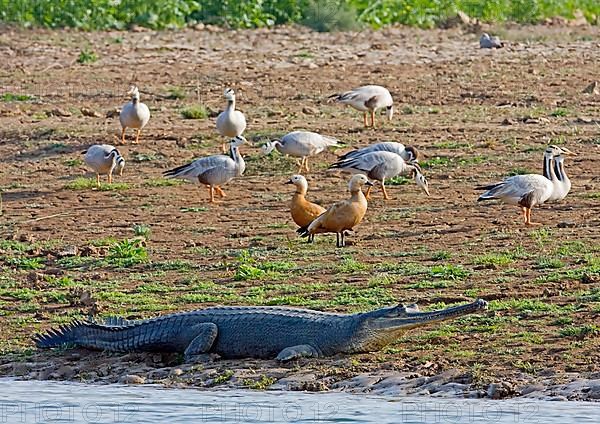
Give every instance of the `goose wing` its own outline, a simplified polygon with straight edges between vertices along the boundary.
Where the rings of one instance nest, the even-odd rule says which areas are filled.
[[[486,186],[479,187],[477,188],[488,190],[478,198],[478,201],[496,199],[500,199],[508,203],[519,204],[526,199],[530,199],[527,203],[539,204],[547,200],[553,191],[553,187],[552,182],[543,176],[538,174],[526,174],[524,175],[518,175],[507,178],[501,182]]]
[[[403,156],[405,153],[405,147],[402,143],[392,142],[382,142],[371,145],[358,149],[353,150],[341,156],[340,159],[341,160],[353,158],[369,153],[380,151],[385,151],[398,154],[398,155]]]
[[[229,156],[223,155],[214,155],[198,159],[192,162],[172,169],[164,172],[163,175],[168,178],[179,178],[186,179],[193,182],[197,182],[199,176],[213,169],[220,169],[222,170],[235,169],[235,162]]]
[[[385,175],[386,178],[396,175],[403,171],[404,160],[399,155],[386,151],[376,151],[354,157],[349,159],[341,160],[330,166],[330,169],[340,169],[349,172],[361,172],[366,174],[372,178],[378,178],[369,174],[377,167],[380,172],[385,170],[386,174],[395,170],[396,174],[392,175]]]
[[[281,140],[282,149],[288,154],[299,156],[310,156],[318,154],[327,148],[327,147],[337,145],[338,141],[334,138],[323,136],[317,133],[305,131],[294,131],[285,135]]]

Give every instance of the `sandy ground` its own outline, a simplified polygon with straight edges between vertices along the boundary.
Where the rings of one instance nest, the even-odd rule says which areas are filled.
[[[179,385],[362,391],[392,394],[422,393],[499,397],[523,395],[575,399],[600,399],[599,315],[600,95],[583,93],[598,78],[600,35],[596,27],[510,27],[496,30],[508,43],[504,50],[479,50],[477,34],[461,30],[431,31],[398,28],[354,34],[318,34],[299,28],[245,31],[114,32],[26,31],[4,28],[0,35],[0,94],[28,94],[33,101],[0,101],[1,188],[3,201],[0,293],[1,375],[103,382],[160,382]],[[117,355],[85,352],[38,352],[32,349],[30,334],[91,313],[137,318],[217,304],[282,304],[345,312],[370,309],[398,301],[432,307],[466,301],[479,296],[492,302],[489,312],[440,327],[414,331],[383,352],[279,365],[271,361],[209,361],[192,366],[161,355]],[[345,145],[311,160],[310,198],[325,205],[345,197],[347,176],[324,172],[340,153],[383,140],[415,145],[424,153],[423,166],[432,192],[428,198],[411,182],[389,187],[392,200],[384,201],[378,191],[347,249],[335,249],[333,237],[323,236],[311,247],[296,238],[288,210],[289,187],[282,184],[297,169],[293,158],[260,155],[259,142],[295,129],[307,129],[339,138]],[[160,173],[197,157],[218,152],[223,141],[215,131],[214,117],[197,120],[182,119],[180,109],[199,102],[215,112],[223,108],[222,90],[228,85],[237,89],[239,107],[248,117],[245,175],[224,187],[227,197],[215,205],[207,204],[207,190],[187,184],[166,185]],[[478,203],[474,186],[498,180],[512,172],[540,172],[542,152],[548,143],[564,145],[578,154],[566,163],[574,187],[564,202],[534,210],[533,216],[543,227],[529,228],[522,225],[517,207]],[[139,145],[118,146],[128,163],[111,190],[72,189],[77,177],[93,177],[81,162],[81,152],[93,143],[117,143],[119,120],[106,114],[124,103],[129,85],[136,82],[153,114]],[[325,102],[328,95],[366,83],[388,86],[397,104],[394,120],[375,130],[362,128],[362,117],[355,111]],[[107,263],[106,238],[131,239],[136,223],[150,227],[147,262],[127,267]],[[286,262],[283,272],[265,272],[256,278],[238,279],[240,254],[255,265]],[[86,64],[76,62],[83,49],[94,51],[99,60]]]

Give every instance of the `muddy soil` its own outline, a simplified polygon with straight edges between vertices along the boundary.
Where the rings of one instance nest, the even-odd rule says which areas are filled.
[[[296,27],[271,30],[225,31],[213,28],[172,32],[96,32],[1,29],[0,97],[1,190],[3,199],[0,308],[1,344],[0,375],[96,382],[148,382],[205,387],[220,385],[305,390],[348,390],[387,393],[451,393],[455,395],[502,397],[524,395],[579,399],[600,399],[600,264],[600,179],[600,88],[588,87],[598,80],[600,33],[597,27],[507,27],[495,29],[508,44],[501,50],[479,50],[478,34],[458,29],[439,31],[393,28],[375,32],[320,34]],[[90,313],[138,318],[218,304],[281,304],[345,312],[369,309],[396,301],[430,307],[470,300],[477,296],[492,301],[488,313],[436,328],[416,329],[383,352],[279,365],[272,361],[221,361],[214,358],[192,366],[162,355],[118,355],[83,351],[35,352],[30,335]],[[275,155],[265,158],[259,151],[260,142],[296,129],[307,129],[338,138],[344,146],[311,159],[309,198],[325,206],[346,196],[347,175],[325,172],[340,153],[379,141],[396,141],[419,148],[432,195],[427,197],[408,179],[388,188],[392,199],[385,202],[376,190],[365,219],[349,237],[349,247],[336,250],[333,236],[320,236],[314,246],[297,239],[288,211],[289,187],[282,184],[298,169],[293,159]],[[160,173],[201,156],[218,153],[223,140],[215,131],[215,113],[223,108],[223,88],[235,87],[239,106],[248,119],[245,175],[223,187],[227,196],[215,204],[207,203],[207,189],[189,184],[166,185]],[[542,152],[548,143],[564,145],[578,155],[566,160],[573,190],[563,202],[533,210],[540,227],[524,227],[517,207],[478,203],[474,187],[519,172],[541,172]],[[93,178],[79,153],[94,143],[117,143],[120,125],[113,111],[127,101],[127,87],[135,82],[153,115],[138,144],[118,145],[128,164],[116,187],[76,189],[80,177]],[[374,130],[363,128],[359,112],[326,102],[327,95],[368,83],[384,85],[393,93],[397,110],[393,120]],[[139,264],[110,263],[106,238],[131,239],[134,225],[148,226],[152,232],[144,244],[149,256]],[[210,115],[203,119],[182,119],[182,108],[202,103]],[[261,271],[254,277],[238,273],[244,259]],[[82,50],[96,53],[97,61],[86,63]],[[29,94],[33,99],[19,102],[7,94]],[[261,263],[280,264],[275,272]]]

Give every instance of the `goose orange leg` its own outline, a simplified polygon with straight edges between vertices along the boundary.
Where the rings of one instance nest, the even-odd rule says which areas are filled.
[[[112,184],[112,172],[108,174],[108,183],[111,184]]]
[[[210,203],[214,203],[215,202],[214,197],[214,192],[213,187],[209,185],[208,187],[210,200]]]
[[[526,218],[527,216],[526,224],[532,226],[543,225],[540,223],[532,222],[531,219],[531,208],[527,208]]]
[[[224,192],[220,187],[221,186],[215,186],[214,188],[217,194],[222,198],[226,196]]]
[[[136,136],[135,140],[133,144],[138,144],[139,140],[140,132],[141,134],[141,129],[136,129]]]
[[[371,110],[370,115],[371,113],[371,126],[373,129],[376,128],[375,125],[375,110]]]
[[[366,110],[363,114],[363,119],[365,128],[366,127],[368,127],[367,114]]]
[[[383,192],[384,198],[385,200],[389,200],[390,198],[387,193],[384,183],[382,181],[381,187]]]
[[[307,173],[311,170],[309,170],[308,161],[308,157],[303,157],[303,163],[304,169]]]
[[[121,140],[122,144],[126,144],[125,134],[126,130],[126,127],[123,127],[122,129]]]
[[[97,179],[96,177],[97,183],[97,187],[100,187],[100,176],[101,175],[97,174]]]
[[[367,189],[366,194],[365,192],[365,197],[367,200],[371,200],[371,196],[370,195],[372,188],[372,186],[369,186]]]

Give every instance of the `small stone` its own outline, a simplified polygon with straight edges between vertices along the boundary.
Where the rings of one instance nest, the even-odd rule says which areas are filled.
[[[514,119],[510,118],[506,118],[502,121],[502,125],[512,125],[516,124],[516,121]]]
[[[510,383],[504,382],[498,383],[491,383],[488,387],[487,392],[487,396],[492,399],[502,399],[516,394],[514,388]]]
[[[105,117],[108,118],[118,117],[120,114],[121,110],[119,108],[115,108],[110,110],[109,110],[105,113]]]
[[[302,110],[303,113],[309,115],[317,115],[319,114],[319,110],[316,108],[308,106],[304,106]]]
[[[137,375],[131,374],[132,375],[127,375],[123,376],[119,379],[119,383],[124,384],[144,384],[145,382],[145,378]]]
[[[578,225],[574,222],[570,221],[561,221],[563,222],[559,222],[557,225],[558,228],[572,228],[577,226]]]
[[[183,370],[180,368],[176,368],[172,370],[170,374],[173,376],[181,376],[183,374]]]
[[[77,246],[71,245],[72,246],[67,246],[61,251],[56,254],[60,258],[77,256],[79,253]]]
[[[201,31],[205,29],[205,24],[203,23],[198,23],[192,27],[194,28],[192,29],[199,31]]]
[[[47,111],[47,115],[52,116],[64,117],[68,117],[72,116],[72,113],[63,109],[59,108],[55,108],[48,112]]]
[[[588,94],[600,95],[600,89],[599,85],[600,85],[597,81],[594,81],[586,87],[583,91],[583,93]]]
[[[98,118],[102,116],[101,114],[94,110],[87,108],[80,108],[82,115],[89,117],[94,117]]]

